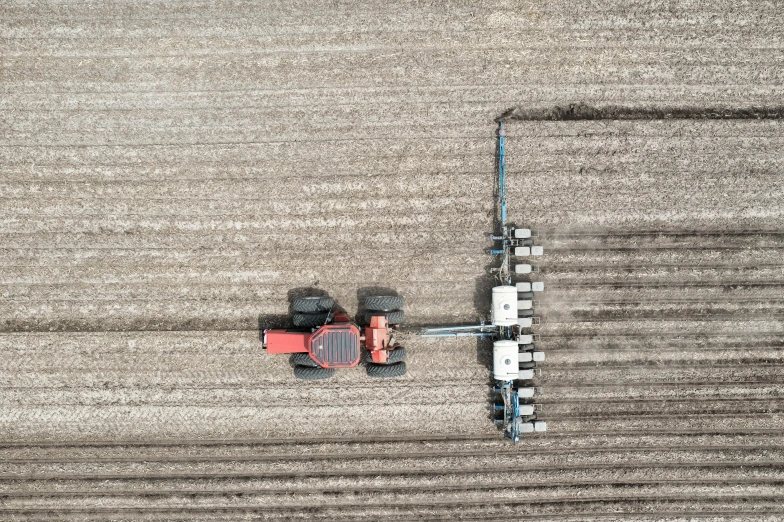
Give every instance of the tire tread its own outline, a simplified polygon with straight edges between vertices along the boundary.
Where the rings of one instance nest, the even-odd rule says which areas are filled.
[[[403,296],[367,296],[364,302],[366,311],[381,311],[385,312],[402,309],[404,305]]]
[[[295,365],[307,367],[320,367],[310,356],[308,353],[300,352],[292,354],[292,361]]]
[[[328,313],[296,313],[293,317],[293,322],[295,327],[308,328],[314,328],[319,327],[325,324],[328,318]]]
[[[294,368],[294,374],[296,378],[303,380],[320,380],[330,378],[334,373],[334,369],[296,365]]]
[[[333,298],[324,296],[325,297],[316,296],[312,297],[303,297],[295,299],[292,304],[292,308],[295,312],[302,313],[322,313],[331,311],[334,306],[335,302]]]
[[[374,378],[394,378],[403,376],[406,372],[406,362],[397,362],[399,363],[385,365],[375,364],[368,364],[367,369],[367,376]]]

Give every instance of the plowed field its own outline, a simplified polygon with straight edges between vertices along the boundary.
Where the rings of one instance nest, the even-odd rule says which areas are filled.
[[[459,2],[447,3],[183,1],[10,1],[0,7],[0,518],[70,520],[258,520],[782,520],[784,507],[784,124],[775,114],[784,96],[783,7],[776,2]],[[472,323],[489,313],[488,233],[494,229],[495,119],[508,112],[578,104],[657,110],[662,107],[760,109],[774,115],[765,118],[507,121],[509,220],[538,229],[545,253],[535,278],[547,286],[537,303],[539,346],[548,355],[538,384],[549,433],[511,445],[491,423],[490,346],[472,339],[421,339],[414,334],[420,325]],[[352,315],[365,297],[387,289],[406,297],[408,373],[398,380],[371,381],[360,367],[315,384],[296,381],[287,357],[265,354],[258,328],[285,324],[291,297],[310,290],[331,295]]]

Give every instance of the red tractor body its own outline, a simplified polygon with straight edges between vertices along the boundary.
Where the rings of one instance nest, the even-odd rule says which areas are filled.
[[[363,346],[371,353],[372,363],[387,363],[390,337],[391,331],[388,326],[386,317],[382,315],[372,317],[370,325],[364,329],[364,335],[361,335],[360,328],[344,314],[336,313],[332,323],[324,325],[313,331],[273,329],[264,331],[266,349],[269,354],[296,353],[308,353],[313,361],[323,368],[347,368],[357,366],[360,361],[360,353]]]
[[[356,321],[368,326],[361,327],[344,312],[336,309],[334,298],[327,296],[307,296],[295,298],[292,303],[294,329],[263,329],[263,344],[269,354],[290,354],[295,377],[305,380],[316,380],[329,378],[338,368],[350,368],[363,364],[370,378],[389,378],[402,377],[406,372],[406,349],[395,342],[394,332],[404,319],[403,306],[403,297],[398,295],[366,296],[364,309]]]

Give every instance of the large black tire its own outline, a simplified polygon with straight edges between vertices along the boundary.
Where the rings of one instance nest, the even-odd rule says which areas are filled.
[[[386,316],[387,320],[390,325],[397,325],[402,324],[405,318],[404,312],[401,310],[396,310],[389,312],[367,312],[365,315],[365,320],[366,324],[370,324],[371,318],[375,315],[381,315]]]
[[[370,296],[365,298],[365,309],[368,311],[384,311],[384,312],[402,309],[404,305],[404,300],[402,296]]]
[[[406,352],[404,347],[400,347],[390,351],[387,363],[387,365],[401,362],[405,361],[406,357]],[[377,364],[373,362],[371,352],[366,352],[366,362],[372,364]]]
[[[404,376],[406,372],[406,366],[405,362],[400,362],[398,363],[385,365],[373,364],[369,364],[367,367],[367,376],[375,378],[392,378]]]
[[[296,365],[294,368],[294,376],[299,379],[306,380],[320,380],[330,378],[334,373],[334,369],[330,369],[319,367],[313,367]]]
[[[392,364],[405,361],[406,357],[406,351],[404,347],[399,347],[391,351],[389,355],[388,364]]]
[[[304,297],[298,298],[293,301],[292,306],[294,312],[305,313],[327,312],[331,311],[335,303],[334,299],[330,297],[320,296],[315,296],[313,297]]]
[[[295,327],[308,328],[316,328],[325,324],[328,318],[329,313],[296,313],[293,317],[293,322]]]
[[[319,367],[319,365],[312,359],[308,353],[298,352],[300,353],[294,353],[292,357],[292,362],[296,365],[308,367]]]

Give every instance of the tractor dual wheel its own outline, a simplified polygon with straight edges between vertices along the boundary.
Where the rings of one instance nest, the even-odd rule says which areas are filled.
[[[394,364],[388,364],[384,365],[378,364],[369,364],[366,369],[368,377],[379,378],[392,378],[404,376],[406,372],[406,366],[405,362],[399,362]]]
[[[293,322],[295,327],[306,328],[317,328],[323,326],[327,321],[329,317],[329,313],[295,313],[293,317]]]
[[[371,319],[373,316],[377,316],[382,315],[386,317],[389,324],[392,325],[398,325],[403,323],[405,316],[403,310],[393,310],[395,311],[384,312],[380,311],[376,312],[366,312],[365,316],[365,320],[366,324],[370,324]]]
[[[406,352],[404,347],[400,347],[389,351],[387,363],[374,363],[372,359],[372,352],[367,352],[366,358],[366,362],[370,364],[384,364],[388,365],[397,363],[405,361],[406,357]]]
[[[296,365],[294,368],[294,376],[299,379],[306,380],[320,380],[330,378],[334,373],[334,369],[327,368]]]
[[[312,296],[310,297],[301,297],[294,300],[292,304],[292,308],[294,312],[303,313],[307,313],[330,312],[336,303],[332,297],[318,296]]]
[[[319,365],[312,359],[308,353],[299,352],[292,355],[292,361],[295,365],[307,367],[319,367]]]
[[[402,296],[370,296],[365,298],[365,309],[368,311],[373,311],[388,312],[401,309],[404,305],[404,300]]]

